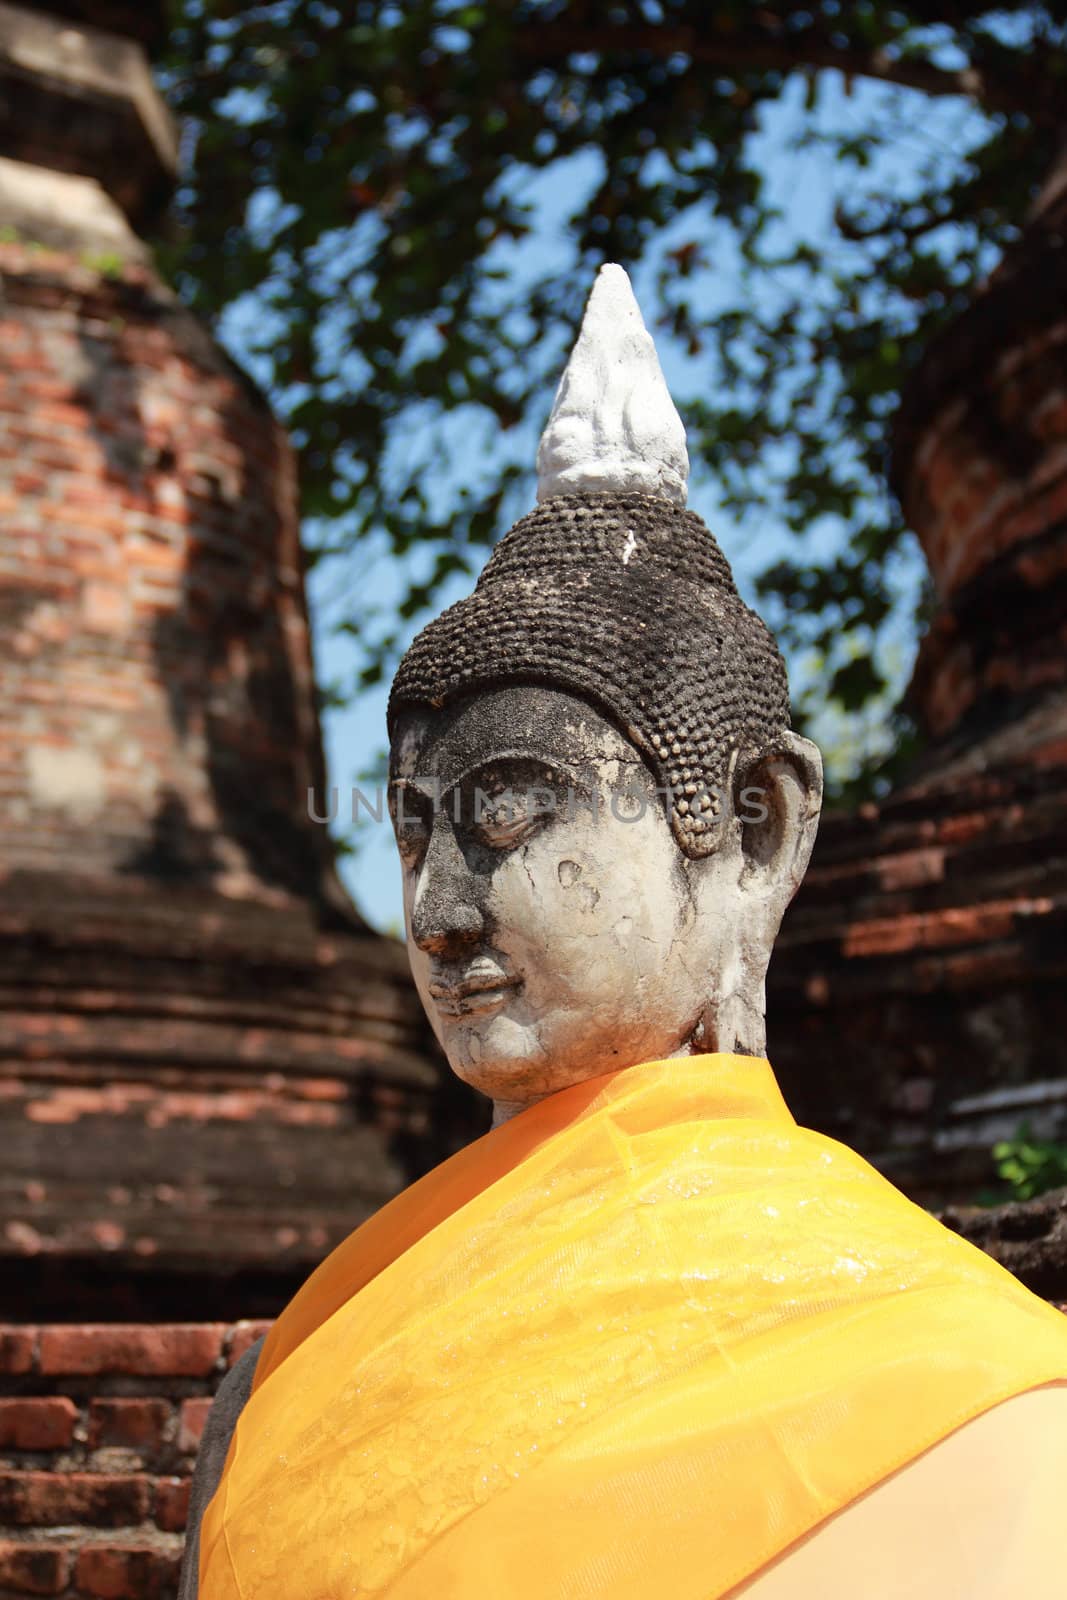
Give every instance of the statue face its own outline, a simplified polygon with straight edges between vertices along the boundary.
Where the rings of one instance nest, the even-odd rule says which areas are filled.
[[[533,687],[511,687],[478,695],[439,712],[409,713],[398,728],[393,750],[391,806],[402,861],[408,946],[416,985],[437,1036],[456,1074],[500,1102],[523,1104],[581,1079],[684,1050],[725,991],[740,987],[736,969],[746,947],[741,831],[724,801],[721,848],[697,863],[681,855],[652,775],[633,747],[589,705],[564,693]]]

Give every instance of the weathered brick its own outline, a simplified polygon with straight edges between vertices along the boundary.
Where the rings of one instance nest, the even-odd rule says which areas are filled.
[[[33,1368],[39,1332],[36,1327],[24,1326],[0,1325],[0,1374],[19,1375],[30,1372]]]
[[[234,1325],[229,1341],[227,1352],[228,1365],[232,1367],[257,1340],[268,1333],[273,1324],[268,1320],[244,1320]]]
[[[124,589],[116,584],[109,584],[94,580],[86,583],[82,598],[82,614],[85,627],[91,631],[122,635],[128,630],[130,619],[130,602]]]
[[[80,1523],[96,1526],[113,1527],[139,1524],[148,1516],[152,1501],[150,1480],[146,1476],[78,1473],[56,1474],[41,1471],[25,1472],[0,1472],[0,1524],[15,1527],[49,1527]]]
[[[882,889],[890,892],[942,881],[944,877],[944,849],[933,847],[926,847],[902,852],[877,860],[876,865]]]
[[[47,1451],[67,1448],[71,1443],[79,1409],[69,1397],[21,1397],[0,1400],[0,1447],[28,1450]]]
[[[149,1398],[97,1398],[90,1403],[88,1441],[89,1449],[120,1447],[138,1450],[154,1456],[162,1446],[166,1429],[172,1415],[172,1409],[166,1400]]]
[[[184,1400],[181,1405],[178,1444],[179,1450],[184,1453],[193,1452],[198,1448],[206,1420],[212,1404],[212,1397],[199,1397]]]
[[[75,1584],[79,1593],[97,1600],[152,1600],[172,1592],[180,1569],[180,1555],[141,1546],[110,1544],[85,1548],[78,1556],[75,1573]]]
[[[0,253],[4,285],[19,284],[0,344],[0,514],[4,516],[3,586],[52,589],[65,602],[62,641],[53,630],[42,649],[40,620],[24,636],[0,627],[0,650],[16,668],[2,688],[0,743],[31,750],[47,732],[43,703],[61,710],[77,696],[88,713],[107,711],[118,657],[142,712],[135,731],[144,759],[118,782],[107,774],[107,824],[86,828],[65,803],[56,806],[22,768],[22,789],[0,826],[0,866],[32,863],[108,874],[156,847],[159,797],[167,793],[182,810],[214,787],[213,757],[205,742],[187,738],[183,721],[215,694],[220,615],[234,616],[258,694],[230,695],[213,734],[218,743],[240,749],[249,792],[270,793],[287,817],[296,852],[285,880],[316,901],[319,857],[302,804],[307,758],[315,740],[310,683],[301,668],[310,651],[300,566],[295,465],[283,433],[252,386],[221,377],[222,360],[193,316],[176,309],[150,271],[107,281],[63,253],[33,259],[4,248]],[[277,882],[278,862],[262,867],[242,828],[221,817],[213,826],[234,848],[211,851],[212,871],[246,874],[249,888]],[[28,681],[47,652],[54,699],[31,702]],[[194,871],[202,870],[198,828],[175,847]],[[186,602],[196,582],[213,598],[210,614],[195,615]],[[98,742],[95,716],[85,717],[77,733],[81,744]],[[185,708],[175,717],[171,703],[179,681]],[[201,535],[195,550],[186,537],[194,523]],[[195,510],[190,501],[197,486],[204,493]],[[104,652],[109,670],[93,670]]]
[[[97,1325],[51,1325],[41,1330],[40,1369],[44,1374],[99,1374],[111,1372],[135,1375],[199,1377],[209,1375],[220,1357],[225,1329],[223,1324],[163,1324],[159,1325],[101,1324]]]
[[[22,471],[13,475],[12,485],[17,494],[21,495],[41,493],[47,488],[47,480],[43,473],[35,471]]]
[[[190,1478],[169,1477],[157,1480],[155,1520],[160,1529],[170,1532],[182,1532],[187,1522],[191,1482]]]
[[[71,1550],[62,1546],[36,1544],[0,1539],[0,1590],[18,1595],[37,1596],[54,1596],[63,1592],[68,1583],[71,1564]]]
[[[1016,916],[1040,915],[1052,909],[1052,901],[1045,897],[1021,897],[1015,901],[992,901],[981,905],[954,907],[924,914],[899,914],[853,924],[844,934],[842,947],[846,957],[872,956],[951,944],[978,943],[1001,938],[1010,933]]]

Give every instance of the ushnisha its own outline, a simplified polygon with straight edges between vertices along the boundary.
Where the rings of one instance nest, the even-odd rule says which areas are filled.
[[[602,268],[539,451],[539,505],[501,540],[472,594],[425,628],[399,666],[390,701],[391,787],[414,981],[453,1070],[495,1101],[494,1129],[391,1202],[330,1256],[218,1395],[198,1466],[182,1596],[206,1600],[473,1597],[712,1600],[722,1597],[1005,1600],[1058,1593],[1066,1552],[1059,1506],[1067,1471],[1067,1321],[908,1200],[851,1150],[794,1124],[765,1057],[764,980],[781,918],[804,873],[818,824],[822,775],[817,750],[790,730],[785,670],[766,626],[743,604],[715,538],[684,505],[688,466],[683,432],[624,272]]]

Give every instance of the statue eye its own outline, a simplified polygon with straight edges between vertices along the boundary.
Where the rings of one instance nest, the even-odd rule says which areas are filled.
[[[470,817],[474,832],[480,841],[495,849],[511,849],[531,838],[554,818],[565,804],[566,787],[557,774],[545,768],[524,762],[515,764],[513,770],[484,773],[470,797]]]
[[[507,790],[476,810],[475,828],[480,837],[489,845],[496,848],[512,848],[532,836],[547,819],[549,812],[538,808],[526,792]]]

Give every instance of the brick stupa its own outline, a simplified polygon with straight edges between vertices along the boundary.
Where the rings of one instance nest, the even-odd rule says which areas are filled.
[[[330,1247],[382,1201],[451,1148],[448,1097],[399,944],[370,932],[340,887],[325,830],[307,819],[307,789],[324,787],[298,529],[294,455],[262,397],[158,278],[140,238],[170,194],[176,140],[144,55],[164,30],[161,5],[0,5],[0,1087],[2,1311],[9,1318],[229,1317],[273,1312]]]
[[[990,1148],[1026,1122],[1037,1137],[1067,1140],[1067,165],[1061,164],[1039,199],[1020,242],[965,311],[924,351],[903,397],[894,437],[893,485],[928,559],[938,606],[919,653],[910,695],[927,743],[912,775],[884,803],[824,821],[808,877],[787,919],[771,970],[768,1001],[770,1047],[788,1103],[798,1116],[856,1146],[915,1198],[934,1205],[971,1196],[994,1177]],[[1043,1293],[1067,1299],[1067,1202],[1005,1222],[1004,1250],[988,1227],[976,1235]],[[1056,1233],[1040,1267],[1042,1229]]]

